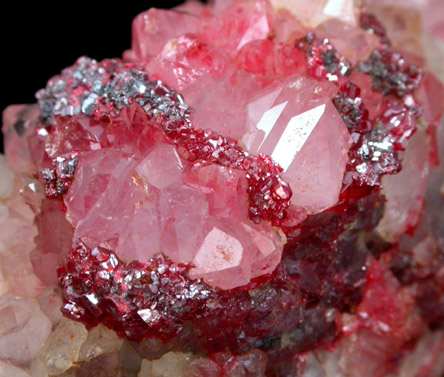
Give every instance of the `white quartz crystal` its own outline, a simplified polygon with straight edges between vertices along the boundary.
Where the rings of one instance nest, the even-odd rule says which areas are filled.
[[[63,319],[54,330],[46,343],[45,347],[40,354],[40,358],[46,365],[50,375],[55,375],[60,374],[69,369],[79,358],[80,350],[87,337],[88,332],[83,324],[67,319]]]

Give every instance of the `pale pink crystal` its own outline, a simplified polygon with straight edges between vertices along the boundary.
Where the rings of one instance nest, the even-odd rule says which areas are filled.
[[[31,210],[18,196],[17,189],[14,189],[14,195],[6,199],[4,199],[0,205],[0,255],[2,262],[0,265],[0,270],[4,284],[8,286],[10,291],[17,295],[25,297],[37,297],[43,288],[42,282],[37,278],[35,274],[29,258],[29,253],[35,245],[33,241],[36,234],[36,228],[33,224],[33,214]]]
[[[197,267],[190,271],[191,278],[201,277],[212,285],[227,289],[246,284],[251,278],[272,271],[280,260],[283,241],[268,224],[256,225],[247,219],[248,207],[246,192],[247,184],[243,172],[216,165],[202,166],[198,164],[183,174],[184,184],[172,184],[160,191],[159,202],[160,235],[149,239],[150,243],[160,242],[159,250],[174,261],[192,263]],[[221,247],[227,244],[233,246],[224,254]],[[233,270],[237,270],[236,279],[233,279]],[[150,255],[146,250],[144,255]]]
[[[355,6],[355,0],[314,0],[310,1],[298,0],[270,0],[273,6],[278,9],[289,9],[295,17],[304,25],[314,28],[328,19],[335,18],[352,25],[358,25],[358,7]]]
[[[11,195],[13,188],[14,175],[12,171],[8,168],[6,164],[6,160],[4,156],[0,154],[0,175],[2,178],[0,182],[0,199],[5,199],[9,197]]]
[[[427,61],[426,67],[431,72],[442,82],[444,82],[444,65],[441,63],[444,57],[444,40],[434,38],[428,34],[424,33],[422,38],[424,42],[423,48]]]
[[[421,9],[423,24],[426,30],[432,35],[444,42],[444,21],[442,15],[444,12],[444,3],[439,0],[432,0],[423,2],[424,5]],[[418,4],[421,6],[421,3]]]
[[[422,267],[429,268],[433,267],[433,263],[437,261],[440,256],[440,250],[438,246],[436,241],[432,235],[428,234],[425,238],[412,247],[411,252],[412,250],[412,255],[415,261]]]
[[[246,194],[247,181],[241,172],[224,167],[211,165],[213,166],[196,166],[190,171],[184,174],[184,183],[205,194],[209,207],[209,214],[203,223],[199,223],[199,243],[195,244],[196,250],[189,250],[189,255],[194,256],[192,260],[196,267],[189,272],[192,278],[201,277],[206,281],[223,289],[227,289],[248,283],[251,278],[273,271],[280,259],[283,241],[268,224],[256,225],[247,219],[248,205]],[[179,218],[183,216],[179,208]]]
[[[240,265],[244,254],[244,247],[236,237],[217,227],[213,227],[206,236],[197,252],[193,261],[196,268],[190,271],[191,278],[203,277],[205,281],[212,282],[210,283],[223,289],[227,289],[247,284],[251,277],[248,270],[243,270]]]
[[[397,279],[392,275],[382,263],[374,261],[369,268],[369,274],[366,291],[363,300],[357,309],[357,315],[353,318],[354,324],[347,323],[343,329],[347,334],[351,329],[351,334],[345,337],[342,342],[342,351],[339,364],[347,371],[347,375],[353,377],[370,377],[386,375],[387,363],[400,352],[401,348],[406,341],[415,339],[424,329],[424,324],[415,309],[415,303],[412,290],[408,287],[401,286]]]
[[[283,242],[270,225],[265,224],[258,226],[252,223],[248,225],[247,181],[243,172],[220,166],[196,164],[192,167],[180,158],[173,146],[158,142],[142,161],[137,162],[113,149],[93,151],[82,156],[77,167],[76,178],[66,198],[67,214],[68,218],[76,228],[74,238],[92,245],[113,246],[120,258],[128,262],[134,259],[145,262],[161,251],[177,263],[194,263],[202,268],[201,260],[210,261],[211,271],[197,268],[192,276],[202,277],[212,284],[227,289],[248,283],[251,278],[272,271],[280,260]],[[238,229],[230,236],[238,246],[235,262],[236,266],[242,263],[235,281],[226,270],[235,266],[223,263],[223,254],[218,254],[209,245],[214,227],[224,227],[225,223]]]
[[[128,221],[128,217],[136,203],[143,198],[143,194],[137,190],[131,179],[131,173],[135,166],[135,161],[128,157],[123,157],[119,151],[110,149],[85,153],[79,162],[74,183],[65,200],[67,207],[67,218],[75,227],[74,239],[89,239],[96,245],[95,241],[99,241],[102,245],[110,247],[115,245],[123,224]],[[119,216],[115,216],[118,212]]]
[[[30,253],[30,257],[32,265],[33,270],[36,275],[42,283],[52,285],[57,284],[57,275],[56,271],[63,261],[63,255],[59,253],[45,253],[41,248],[37,247]]]
[[[214,165],[202,165],[196,164],[188,171],[184,173],[183,180],[186,185],[196,189],[205,195],[209,208],[209,212],[211,216],[237,219],[241,218],[245,218],[248,212],[247,181],[243,172],[225,167]]]
[[[250,237],[252,244],[257,249],[251,262],[251,269],[252,277],[257,277],[274,271],[281,259],[282,248],[286,241],[285,235],[281,232],[280,233],[276,230],[274,233],[269,230],[268,226],[262,224],[258,225],[248,221],[241,223],[242,227]]]
[[[415,91],[416,98],[421,106],[425,119],[435,130],[443,114],[443,107],[442,105],[444,97],[444,85],[430,73],[426,72],[416,92]]]
[[[242,69],[254,74],[260,74],[267,78],[276,76],[282,78],[304,73],[306,69],[306,57],[304,53],[293,46],[286,44],[276,44],[272,41],[267,39],[265,40],[258,40],[252,41],[244,45],[240,50],[236,58],[237,68]]]
[[[444,369],[444,359],[442,356],[444,353],[444,331],[440,330],[432,331],[428,331],[424,334],[421,337],[415,345],[413,351],[404,359],[399,368],[399,377],[414,377],[421,376],[423,371],[427,371],[432,376],[439,376]]]
[[[209,41],[219,48],[225,53],[232,57],[236,55],[240,48],[250,41],[265,39],[268,37],[272,29],[272,25],[274,20],[274,11],[269,2],[265,0],[260,0],[256,1],[250,0],[245,1],[239,0],[234,2],[219,14],[216,22],[211,19],[204,23],[201,32],[205,37]],[[231,16],[236,13],[235,19]]]
[[[161,250],[160,243],[161,230],[159,224],[159,215],[157,203],[158,197],[153,188],[151,188],[149,197],[141,200],[135,205],[132,215],[126,221],[120,232],[116,250],[116,252],[122,260],[129,262],[133,260],[138,260],[145,263]]]
[[[21,197],[23,202],[27,204],[34,214],[40,214],[40,206],[43,199],[45,197],[43,184],[36,178],[31,175],[23,173],[21,177],[22,179],[23,185],[20,191]]]
[[[257,225],[248,220],[239,224],[230,220],[222,221],[214,219],[206,226],[206,235],[195,256],[193,262],[196,267],[190,271],[190,277],[195,278],[200,277],[210,284],[224,289],[228,289],[247,284],[251,278],[265,274],[274,270],[280,260],[284,238],[280,238],[276,233],[271,232],[266,225]]]
[[[396,7],[397,11],[401,14],[405,11],[415,12],[419,13],[421,22],[424,29],[432,35],[443,40],[444,42],[444,22],[442,15],[444,12],[444,3],[440,0],[372,0],[368,2],[372,5],[375,5],[379,7]],[[397,21],[402,24],[402,16]]]
[[[181,176],[185,162],[181,160],[174,146],[169,144],[158,144],[147,156],[143,161],[139,163],[135,169],[135,172],[145,181],[158,189],[163,189],[170,185],[181,181]]]
[[[191,262],[196,251],[204,238],[204,227],[208,217],[208,204],[205,198],[205,195],[196,190],[177,185],[178,186],[171,186],[162,191],[159,203],[160,213],[160,222],[162,230],[160,244],[162,251],[169,257],[175,261],[180,262]]]
[[[23,297],[35,298],[41,293],[45,286],[41,280],[36,275],[26,250],[21,254],[9,255],[2,260],[2,264],[6,267],[3,270],[8,282],[9,290],[16,295]]]
[[[369,118],[373,119],[380,114],[380,107],[382,100],[382,95],[378,92],[372,90],[370,76],[355,70],[352,73],[349,79],[361,89],[361,97],[365,106],[369,112]]]
[[[441,16],[444,6],[441,0],[430,0],[422,1],[410,0],[406,1],[378,0],[373,0],[369,2],[369,10],[377,16],[383,23],[387,31],[388,36],[391,40],[393,47],[401,50],[410,52],[414,56],[423,55],[426,59],[426,68],[432,72],[442,81],[444,81],[444,69],[441,63],[444,56],[444,23]]]
[[[50,285],[57,285],[57,275],[56,273],[57,267],[63,264],[64,256],[70,250],[72,242],[72,238],[74,230],[71,224],[66,220],[66,216],[62,202],[48,199],[43,199],[41,205],[41,212],[35,219],[40,235],[36,238],[37,242],[37,247],[32,251],[30,255],[34,270],[43,283]]]
[[[48,318],[51,322],[53,326],[57,325],[61,320],[63,316],[59,308],[62,306],[62,299],[56,290],[52,287],[46,287],[46,289],[39,295],[38,300],[40,307],[42,311]]]
[[[240,50],[236,58],[239,69],[243,69],[254,74],[258,74],[271,76],[275,74],[274,63],[274,55],[275,45],[272,40],[264,39],[262,40],[254,40],[244,45]]]
[[[132,27],[132,56],[139,60],[149,60],[162,50],[163,46],[170,40],[179,36],[185,33],[193,33],[197,31],[197,17],[191,14],[186,13],[173,10],[165,10],[153,8],[140,14],[134,19]]]
[[[45,149],[49,157],[53,158],[66,155],[65,156],[70,157],[71,154],[81,150],[91,150],[100,149],[99,141],[103,136],[103,129],[100,127],[90,127],[90,120],[85,116],[80,116],[75,119],[68,117],[57,118],[54,122],[55,124],[54,131],[45,139]]]
[[[7,280],[6,280],[4,275],[0,269],[0,297],[2,296],[9,291],[9,285]]]
[[[212,10],[216,15],[220,13],[230,6],[236,1],[234,0],[210,0],[209,3],[211,7]]]
[[[274,12],[266,2],[216,1],[212,11],[222,17],[218,19],[200,4],[192,1],[178,8],[181,12],[154,11],[136,21],[134,50],[125,56],[133,60],[143,60],[152,79],[160,78],[181,92],[193,110],[191,118],[196,127],[211,129],[256,147],[254,153],[269,152],[285,168],[284,177],[290,181],[294,193],[293,202],[281,224],[283,228],[295,226],[313,214],[336,204],[350,139],[330,101],[336,90],[336,86],[315,84],[304,76],[298,89],[281,80],[305,72],[305,53],[294,48],[294,39],[304,37],[306,30],[287,12]],[[193,165],[178,158],[184,150],[166,144],[162,132],[148,125],[145,111],[134,104],[127,107],[98,133],[107,120],[93,131],[94,122],[80,115],[77,122],[62,118],[53,120],[56,130],[44,130],[32,140],[31,152],[40,168],[52,162],[44,158],[43,147],[50,157],[75,153],[80,149],[94,151],[79,163],[80,174],[75,178],[71,200],[67,202],[69,219],[79,230],[74,236],[91,246],[98,244],[112,248],[126,262],[136,259],[144,263],[160,251],[175,262],[192,262],[189,276],[223,289],[235,288],[258,276],[272,272],[280,261],[285,237],[265,221],[255,224],[248,220],[247,181],[243,172],[200,162]],[[423,110],[417,132],[409,142],[402,172],[383,181],[387,201],[383,220],[387,225],[381,234],[390,241],[415,228],[414,242],[403,235],[395,250],[383,254],[377,263],[367,254],[367,285],[363,300],[353,315],[330,308],[320,316],[328,326],[344,324],[342,333],[331,353],[318,346],[307,354],[296,351],[291,361],[301,377],[371,377],[387,375],[385,368],[395,366],[393,373],[403,377],[417,377],[421,374],[442,375],[443,333],[438,330],[428,333],[414,303],[422,282],[401,286],[390,270],[389,259],[406,249],[419,271],[439,279],[443,271],[434,272],[444,240],[427,231],[426,217],[419,223],[429,168],[431,179],[427,213],[435,231],[442,216],[443,168],[438,168],[438,144],[443,142],[442,127],[438,128],[443,91],[437,81],[426,75],[415,96]],[[114,332],[103,335],[99,326],[87,334],[83,325],[61,318],[53,309],[60,306],[60,299],[51,287],[45,289],[30,267],[29,253],[33,231],[27,214],[12,200],[5,206],[0,202],[0,255],[9,268],[0,272],[0,299],[8,286],[15,295],[37,297],[41,310],[56,328],[41,356],[45,365],[36,358],[21,369],[0,360],[0,374],[15,377],[47,377],[46,364],[52,374],[62,372],[62,377],[136,375],[143,357],[128,343],[117,339]],[[211,359],[169,350],[184,341],[182,331],[178,338],[156,350],[160,355],[143,361],[138,377],[171,375],[222,376],[265,376],[282,358],[272,359],[280,350],[261,351],[257,349],[235,356],[229,352],[212,354]],[[328,37],[340,53],[352,61],[363,60],[378,42],[377,37],[356,28],[358,12],[352,10],[352,0],[317,0],[310,2],[274,0],[277,5],[287,4],[295,14],[309,24],[321,23],[315,31],[318,37]],[[69,245],[65,242],[72,228],[58,211],[51,213],[48,200],[42,200],[41,188],[32,177],[26,176],[23,198],[35,212],[41,235],[58,234],[49,242],[40,242],[31,254],[36,272],[45,284],[55,283],[55,269]],[[273,302],[273,279],[265,301],[281,304],[254,320],[260,339],[262,320],[289,310],[283,317],[302,325],[297,328],[283,326],[278,336],[282,347],[291,346],[300,335],[314,337],[324,326],[317,326],[315,305],[313,326],[308,318],[293,317],[292,302],[288,307],[285,298]],[[419,12],[410,9],[399,16],[388,12],[393,28],[399,26],[394,45],[415,52],[421,41],[409,32],[418,32]],[[358,85],[371,119],[380,112],[381,96],[372,90],[369,76],[355,71],[349,79]],[[296,152],[289,163],[276,147],[280,142],[274,128],[285,134],[292,120],[299,123]],[[26,171],[20,160],[28,151],[24,142],[16,145],[17,163],[10,161],[11,166]],[[266,293],[261,288],[245,292],[254,300],[251,314],[262,307],[259,295]],[[444,30],[437,14],[427,26],[430,33],[443,36]],[[9,119],[14,139],[21,126],[16,121],[27,117],[26,111]],[[5,200],[13,184],[8,181],[4,187],[0,185],[0,198]],[[417,0],[400,1],[399,5],[422,9]],[[255,340],[248,331],[239,335],[238,342]],[[300,288],[306,288],[308,279],[303,265]],[[311,253],[301,259],[302,265],[319,257]],[[268,132],[272,146],[267,146],[259,131]],[[277,273],[290,269],[292,261],[288,258]],[[237,14],[233,23],[224,10],[228,7]],[[268,107],[256,114],[256,99]],[[284,86],[284,93],[272,99],[275,88]],[[314,168],[323,179],[316,182],[310,174]],[[152,34],[151,25],[159,26],[159,40]],[[415,177],[419,170],[420,176],[412,183],[402,173]],[[16,246],[10,243],[22,233],[23,237]],[[322,215],[309,218],[308,226],[319,219]],[[228,37],[226,43],[219,43],[220,35]],[[285,139],[286,144],[294,147],[295,140]],[[439,9],[440,2],[426,1]],[[324,117],[332,118],[331,129]],[[32,128],[32,120],[22,119]],[[208,299],[207,308],[216,303]],[[187,342],[187,323],[183,330]],[[295,106],[293,97],[303,105]],[[103,147],[116,150],[96,151]],[[357,237],[366,236],[367,228]],[[223,309],[234,313],[231,306]]]
[[[368,33],[359,27],[342,22],[337,19],[331,19],[322,23],[316,28],[315,32],[318,37],[327,38],[338,51],[341,55],[350,61],[354,66],[360,61],[364,61],[368,59],[371,54],[380,44],[379,39],[376,35]]]
[[[33,377],[35,376],[30,376],[24,369],[20,368],[17,367],[6,362],[0,360],[0,374],[1,376],[14,377]]]
[[[419,12],[413,7],[395,7],[393,3],[380,7],[371,7],[369,11],[375,14],[384,26],[386,28],[387,34],[393,46],[397,49],[417,55],[422,51],[421,31],[422,27],[421,16]]]
[[[276,12],[274,27],[274,39],[276,43],[286,43],[291,44],[294,40],[302,38],[308,33],[308,29],[301,24],[296,19],[289,10],[285,9],[281,9]]]
[[[126,261],[137,259],[144,261],[149,260],[154,254],[159,252],[159,231],[157,216],[156,202],[151,191],[156,190],[153,186],[149,187],[139,176],[135,176],[136,161],[130,158],[125,158],[117,150],[107,149],[88,153],[81,158],[78,166],[76,179],[66,199],[68,219],[77,227],[73,237],[96,246],[97,244],[107,247],[114,247],[121,258]]]
[[[5,140],[5,152],[8,157],[8,162],[11,168],[15,170],[24,171],[31,173],[35,171],[34,165],[31,161],[30,154],[26,141],[26,137],[29,136],[34,127],[33,123],[38,119],[40,112],[38,105],[16,105],[10,106],[3,112],[2,130]]]
[[[206,5],[200,1],[196,0],[188,0],[174,8],[174,10],[187,13],[196,17],[204,17],[204,16],[208,17],[212,15],[212,13]]]
[[[113,120],[107,127],[106,138],[105,144],[117,147],[123,152],[128,155],[137,154],[146,155],[159,142],[167,142],[162,132],[151,125],[147,123],[147,116],[145,110],[135,103],[124,108]]]
[[[209,43],[198,36],[191,34],[187,34],[168,41],[158,55],[149,62],[146,67],[151,79],[161,80],[170,87],[181,91],[202,76],[207,75],[221,78],[230,67],[231,62],[224,54]]]
[[[262,88],[261,82],[254,76],[246,72],[239,72],[232,77],[219,80],[206,76],[201,78],[184,90],[184,96],[192,108],[191,118],[196,127],[204,129],[208,129],[208,119],[211,119],[211,130],[227,137],[238,139],[245,135],[247,118],[246,107],[248,100],[254,96],[254,93]],[[207,90],[202,90],[202,88],[207,88]]]
[[[44,364],[39,358],[35,359],[34,359],[27,370],[31,377],[48,377],[48,372],[45,365]]]
[[[316,213],[333,206],[337,203],[347,160],[347,152],[351,142],[350,135],[338,113],[330,101],[331,96],[335,94],[335,87],[329,85],[322,87],[314,80],[301,76],[297,76],[277,86],[272,87],[260,92],[254,100],[248,106],[249,133],[244,136],[243,143],[250,152],[256,154],[263,153],[271,156],[284,170],[283,176],[290,184],[293,191],[292,204],[305,208],[309,213]]]
[[[409,141],[405,157],[402,164],[403,168],[401,172],[395,175],[384,176],[382,180],[383,188],[382,192],[386,198],[386,203],[384,209],[384,215],[378,225],[378,230],[386,240],[393,242],[397,241],[407,230],[412,229],[418,224],[423,210],[424,202],[424,197],[427,185],[429,170],[429,163],[428,159],[430,139],[425,131],[417,131]],[[415,180],[410,179],[415,175]]]
[[[13,198],[9,197],[7,201],[0,203],[0,255],[5,256],[9,254],[13,254],[18,255],[29,251],[32,247],[34,238],[37,234],[37,230],[33,223],[34,216],[31,210],[19,197]]]
[[[36,357],[43,346],[51,331],[52,325],[50,321],[42,312],[39,307],[37,300],[15,297],[11,294],[7,294],[0,298],[0,335],[0,359],[7,360],[19,365],[27,364]]]

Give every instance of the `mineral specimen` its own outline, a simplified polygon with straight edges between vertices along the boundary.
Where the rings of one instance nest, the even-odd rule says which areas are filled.
[[[134,19],[132,47],[119,59],[96,61],[84,56],[56,76],[36,95],[39,104],[10,106],[3,114],[6,158],[0,157],[0,376],[215,377],[229,376],[374,377],[442,377],[444,370],[444,99],[443,72],[438,63],[444,58],[444,22],[434,14],[444,6],[441,0],[407,1],[369,0],[361,4],[355,1],[218,0],[207,6],[192,0],[172,10],[150,9]]]

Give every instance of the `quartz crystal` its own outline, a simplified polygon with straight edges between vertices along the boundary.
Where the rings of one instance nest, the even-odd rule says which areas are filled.
[[[444,369],[444,75],[444,3],[440,0],[310,0],[216,0],[207,5],[191,0],[172,10],[150,9],[134,18],[131,47],[120,59],[94,60],[84,56],[55,76],[36,94],[37,104],[9,106],[2,114],[6,156],[0,156],[0,376],[47,377],[292,377],[443,377]]]

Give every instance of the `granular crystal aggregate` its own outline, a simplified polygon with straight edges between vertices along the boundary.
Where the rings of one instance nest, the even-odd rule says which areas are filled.
[[[444,55],[443,21],[433,16],[434,10],[444,8],[439,0],[400,4],[387,0],[363,2],[326,0],[317,1],[255,0],[216,1],[207,6],[192,0],[173,10],[151,9],[134,18],[132,47],[120,59],[94,60],[84,56],[50,80],[36,95],[38,104],[7,107],[3,115],[6,158],[0,159],[0,256],[0,375],[38,377],[55,376],[220,377],[224,376],[381,377],[441,377],[444,372],[444,172],[443,73],[435,61]]]

